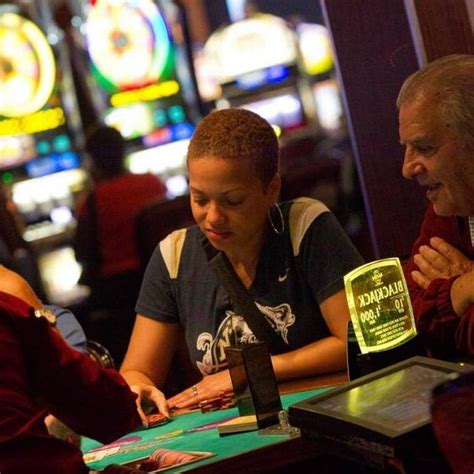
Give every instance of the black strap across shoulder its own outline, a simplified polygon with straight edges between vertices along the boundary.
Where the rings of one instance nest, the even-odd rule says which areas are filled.
[[[258,340],[266,342],[271,354],[276,354],[286,352],[290,349],[282,338],[276,333],[259,310],[242,282],[235,272],[235,271],[227,257],[224,253],[217,250],[210,244],[207,238],[204,235],[201,242],[206,253],[209,265],[216,274],[219,282],[224,287],[231,299],[235,307],[245,320],[252,331]]]

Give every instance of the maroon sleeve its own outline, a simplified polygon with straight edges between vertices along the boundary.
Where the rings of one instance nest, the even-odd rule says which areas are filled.
[[[456,346],[461,354],[466,354],[470,356],[474,356],[474,305],[471,305],[469,309],[463,314],[456,331]]]
[[[404,265],[404,271],[412,303],[418,331],[422,336],[431,355],[435,357],[448,357],[460,354],[473,354],[474,314],[474,309],[470,308],[462,317],[456,315],[452,307],[450,296],[451,287],[455,278],[447,279],[436,279],[431,282],[427,289],[422,289],[416,284],[411,276],[411,272],[419,269],[414,262],[414,257],[421,245],[429,245],[430,238],[436,236],[441,238],[462,251],[462,244],[457,228],[456,219],[452,217],[443,217],[436,215],[431,204],[426,212],[420,235],[413,246],[411,257]]]
[[[45,425],[45,417],[47,413],[37,400],[30,384],[30,368],[26,362],[24,352],[10,315],[5,314],[22,308],[6,306],[5,298],[0,294],[0,450],[0,472],[10,473],[31,472],[43,472],[47,473],[62,472],[70,474],[87,474],[89,471],[83,461],[82,452],[74,445],[61,439],[49,435]]]
[[[0,311],[11,320],[22,346],[29,371],[29,376],[33,393],[45,408],[77,433],[108,443],[133,430],[141,424],[136,408],[135,396],[119,373],[110,369],[104,369],[88,357],[70,348],[59,333],[51,327],[45,319],[35,317],[32,309],[22,301],[10,295],[0,292]]]

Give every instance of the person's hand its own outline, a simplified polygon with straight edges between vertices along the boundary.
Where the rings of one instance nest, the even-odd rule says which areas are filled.
[[[424,245],[419,248],[419,253],[414,256],[414,261],[420,270],[413,271],[411,275],[413,279],[421,288],[426,289],[432,280],[439,278],[447,279],[455,276],[459,276],[474,270],[474,263],[461,252],[457,249],[442,239],[437,237],[430,238],[430,246]]]
[[[137,394],[136,405],[137,403],[137,409],[144,426],[148,426],[146,415],[143,408],[143,404],[150,404],[154,405],[158,408],[159,412],[168,417],[169,417],[169,409],[164,394],[153,385],[139,383],[130,385],[130,389]]]
[[[48,431],[48,433],[55,437],[66,441],[80,448],[81,440],[80,436],[73,431],[67,426],[54,416],[50,414],[46,417],[44,421]]]
[[[168,404],[170,408],[179,408],[177,409],[189,408],[196,405],[204,400],[219,396],[219,392],[231,390],[233,389],[231,380],[229,370],[223,370],[214,374],[205,376],[200,382],[184,390],[178,394],[168,399]]]

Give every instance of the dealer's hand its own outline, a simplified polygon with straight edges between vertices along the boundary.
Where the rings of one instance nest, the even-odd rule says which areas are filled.
[[[411,275],[413,279],[421,288],[426,289],[432,280],[439,278],[445,279],[464,274],[474,270],[474,263],[461,252],[457,249],[442,239],[437,237],[430,238],[430,246],[424,245],[419,248],[419,253],[414,256],[414,260],[420,271],[413,271]]]
[[[229,370],[223,370],[219,372],[211,375],[205,376],[200,382],[184,390],[178,394],[168,399],[168,404],[170,408],[177,408],[181,409],[185,408],[189,408],[196,405],[204,400],[219,396],[219,392],[232,390],[232,385]]]
[[[164,394],[154,386],[145,384],[138,383],[130,385],[130,389],[137,394],[136,404],[139,415],[142,420],[144,426],[149,426],[143,408],[144,405],[151,402],[153,404],[158,408],[159,412],[168,417],[169,417],[169,412],[168,405],[165,398]]]

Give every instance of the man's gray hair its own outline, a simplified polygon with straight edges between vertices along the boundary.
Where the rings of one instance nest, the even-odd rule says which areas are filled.
[[[458,138],[462,146],[474,147],[474,55],[454,54],[433,61],[408,77],[402,85],[397,101],[398,108],[405,104],[422,98],[434,101],[437,105],[440,117],[446,127],[451,128]]]

